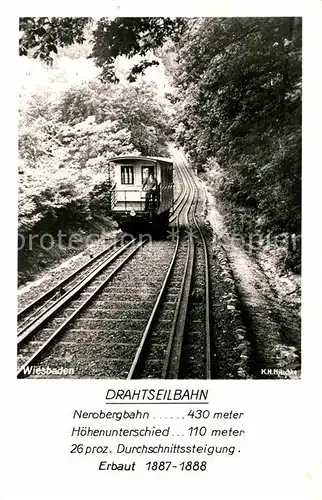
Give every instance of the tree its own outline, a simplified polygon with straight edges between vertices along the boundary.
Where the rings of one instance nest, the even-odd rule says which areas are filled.
[[[85,40],[85,28],[90,22],[92,18],[60,18],[54,17],[50,18],[46,17],[21,17],[19,20],[19,30],[20,34],[19,45],[19,55],[23,56],[28,54],[29,51],[33,49],[33,57],[41,59],[48,63],[52,62],[51,54],[58,52],[58,48],[68,46],[74,43],[82,44]]]
[[[175,119],[176,138],[188,150],[194,163],[202,170],[212,157],[218,161],[224,172],[220,193],[235,208],[251,213],[249,231],[259,230],[276,234],[283,232],[300,234],[301,224],[301,20],[296,18],[203,18],[191,20],[180,40],[171,48],[168,44],[164,56],[164,63],[169,65],[169,75],[176,90],[173,99],[176,108]]]
[[[86,29],[91,29],[93,40],[92,56],[97,65],[102,68],[102,78],[115,83],[114,64],[118,56],[141,56],[140,62],[132,67],[128,78],[131,82],[149,66],[158,63],[155,59],[147,59],[151,52],[161,54],[175,89],[171,99],[176,111],[173,123],[178,143],[185,147],[195,165],[201,169],[207,164],[214,169],[218,160],[225,174],[221,186],[221,194],[229,204],[241,211],[251,213],[248,231],[259,230],[278,234],[282,231],[299,234],[301,229],[301,22],[299,18],[132,18],[100,19],[95,26],[89,18],[21,18],[20,54],[26,55],[32,49],[34,56],[50,61],[51,54],[57,52],[57,48],[84,39]],[[59,111],[70,127],[74,127],[83,119],[95,115],[95,125],[110,121],[129,133],[131,146],[146,155],[164,145],[169,130],[163,104],[156,100],[152,88],[144,85],[114,86],[110,82],[103,88],[96,82],[91,90],[83,89],[83,93],[70,91]],[[299,253],[294,260],[299,262]]]
[[[186,23],[183,18],[154,17],[118,18],[112,19],[102,18],[94,25],[92,18],[43,18],[21,17],[19,24],[19,28],[21,35],[19,42],[19,55],[27,55],[32,49],[34,58],[38,57],[48,63],[52,63],[52,53],[57,54],[59,47],[64,47],[76,43],[84,43],[86,30],[90,24],[92,28],[93,46],[92,55],[98,67],[102,68],[102,77],[106,80],[117,82],[114,70],[114,63],[117,57],[122,55],[128,57],[138,54],[142,57],[141,61],[133,66],[128,77],[129,81],[135,81],[137,75],[143,73],[147,67],[160,64],[156,59],[148,60],[143,58],[150,52],[160,47],[169,37],[177,41]]]
[[[57,224],[65,228],[68,215],[69,223],[89,221],[99,213],[98,209],[103,207],[104,195],[113,176],[108,161],[110,157],[125,154],[142,154],[149,155],[162,154],[165,148],[168,117],[165,104],[160,98],[152,84],[143,81],[130,84],[126,82],[119,84],[104,83],[94,80],[78,86],[73,86],[59,93],[38,92],[29,96],[20,108],[19,137],[19,227],[20,231],[29,231],[35,227]]]

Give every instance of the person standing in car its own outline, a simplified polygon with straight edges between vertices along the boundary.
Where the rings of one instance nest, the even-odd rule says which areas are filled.
[[[153,173],[151,173],[147,179],[143,182],[143,188],[146,192],[145,206],[145,210],[148,211],[152,208],[152,210],[155,206],[157,201],[158,189],[158,183]]]

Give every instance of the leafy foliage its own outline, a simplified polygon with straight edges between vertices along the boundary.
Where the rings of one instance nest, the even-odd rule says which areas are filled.
[[[153,17],[127,18],[100,18],[92,32],[93,42],[93,48],[91,56],[102,70],[102,78],[115,83],[119,81],[115,74],[115,68],[114,63],[118,56],[131,57],[138,54],[143,57],[160,46],[169,38],[178,39],[185,25],[185,20],[181,18]],[[21,36],[19,46],[20,55],[27,55],[30,49],[34,50],[33,55],[49,63],[53,60],[51,54],[56,53],[58,48],[77,43],[83,43],[85,39],[85,32],[90,23],[94,26],[92,18],[30,18],[22,17],[19,25]],[[142,73],[148,67],[159,64],[156,58],[151,60],[143,59],[132,67],[128,80],[135,81],[138,74]]]
[[[144,154],[163,150],[169,129],[169,104],[158,101],[153,87],[143,83],[115,86],[115,62],[120,55],[130,57],[137,55],[142,59],[131,68],[128,78],[131,82],[149,66],[157,64],[157,60],[150,57],[152,52],[161,55],[175,91],[170,97],[176,111],[172,126],[178,143],[185,147],[193,161],[202,170],[207,165],[214,171],[218,161],[224,172],[218,189],[223,199],[233,207],[232,225],[239,230],[294,234],[299,235],[301,230],[301,20],[297,18],[131,18],[100,19],[94,27],[89,18],[20,18],[20,53],[24,55],[30,51],[47,62],[58,47],[64,47],[76,41],[82,44],[87,29],[91,29],[93,40],[92,58],[102,70],[102,78],[110,82],[104,86],[98,82],[68,91],[55,108],[55,119],[46,116],[46,103],[38,101],[28,113],[36,119],[34,125],[26,119],[27,133],[21,132],[20,141],[23,161],[30,167],[30,162],[36,162],[46,168],[63,168],[67,163],[74,164],[71,171],[88,173],[91,168],[101,170],[107,152],[125,148],[136,149]],[[300,258],[299,249],[290,249],[287,265],[299,270]],[[246,213],[248,223],[243,225]],[[59,159],[59,167],[53,158]]]
[[[102,68],[102,76],[109,80],[115,81],[114,62],[118,56],[123,55],[130,58],[137,54],[144,57],[151,51],[161,47],[169,37],[178,39],[184,25],[184,21],[181,17],[172,19],[165,17],[152,18],[146,17],[137,17],[135,18],[117,18],[113,20],[106,18],[100,19],[94,32],[94,37],[93,56],[97,65]],[[158,64],[157,60],[150,61],[143,58],[140,62],[132,67],[129,77],[129,81],[135,81],[137,75],[143,72],[147,67]]]
[[[19,20],[19,30],[21,34],[19,42],[19,56],[27,55],[30,49],[34,49],[33,54],[33,58],[39,58],[48,63],[52,62],[51,53],[57,54],[58,48],[68,46],[74,43],[83,43],[85,39],[84,32],[85,28],[91,20],[90,18],[62,18],[54,17],[50,18],[46,17],[21,17]]]
[[[19,172],[20,176],[19,189],[19,230],[23,233],[31,231],[54,230],[69,227],[84,227],[92,221],[107,214],[106,195],[113,176],[108,160],[113,156],[129,153],[160,154],[165,146],[167,123],[168,119],[164,107],[152,85],[144,82],[129,85],[125,83],[118,86],[91,81],[80,86],[72,87],[56,96],[40,93],[30,96],[29,101],[22,106],[19,131]]]
[[[176,45],[174,58],[170,45],[164,52],[164,60],[176,88],[173,98],[177,110],[176,135],[178,142],[186,148],[195,164],[202,170],[209,158],[215,158],[225,171],[220,188],[223,199],[228,200],[237,212],[252,213],[250,231],[260,228],[261,232],[300,234],[301,226],[301,21],[295,18],[233,18],[225,19],[203,18],[191,20],[184,34]],[[290,256],[290,265],[299,266],[299,249]],[[242,226],[236,220],[235,229]]]

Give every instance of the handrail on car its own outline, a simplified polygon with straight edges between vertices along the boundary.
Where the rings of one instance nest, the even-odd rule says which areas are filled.
[[[140,193],[140,204],[146,195],[147,191],[141,189],[137,189],[141,187],[139,186],[135,189],[116,189],[117,186],[115,182],[110,188],[109,192],[110,198],[110,206],[112,211],[117,201],[117,193],[124,193],[124,200],[125,206],[128,201],[127,196],[131,193]],[[173,189],[174,183],[167,183],[165,184],[159,184],[160,192],[167,193],[170,195],[173,193]],[[173,203],[173,196],[172,198],[172,205]],[[168,200],[164,200],[165,202]],[[160,205],[161,207],[162,201]]]

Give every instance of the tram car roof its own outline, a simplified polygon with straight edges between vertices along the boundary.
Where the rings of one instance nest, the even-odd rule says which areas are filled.
[[[138,161],[142,160],[145,161],[149,161],[163,163],[173,164],[173,160],[171,158],[159,157],[142,156],[136,155],[123,155],[125,156],[120,156],[114,157],[109,159],[109,161],[116,163],[120,163],[123,161]]]

